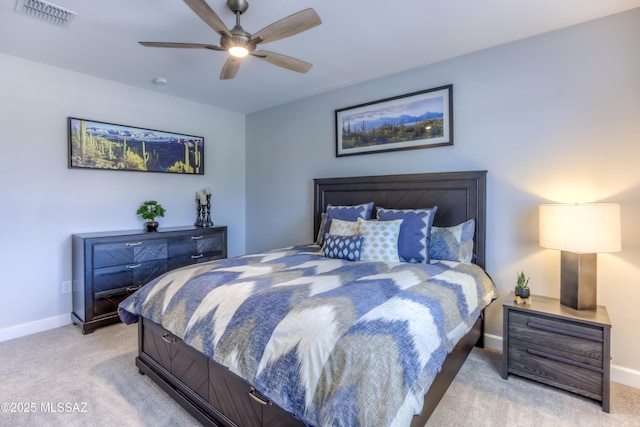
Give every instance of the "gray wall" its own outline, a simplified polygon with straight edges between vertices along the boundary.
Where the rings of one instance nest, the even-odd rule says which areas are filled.
[[[3,308],[0,312],[0,341],[69,323],[72,306],[71,294],[62,294],[62,282],[71,280],[71,233],[143,228],[143,221],[134,213],[141,202],[151,199],[158,200],[167,210],[165,217],[159,219],[161,228],[194,224],[196,215],[195,191],[209,186],[213,193],[213,221],[229,226],[229,255],[245,253],[245,115],[144,90],[6,55],[0,54],[0,125],[3,160],[0,169],[0,258]],[[76,169],[67,168],[67,120],[68,116],[205,137],[205,174],[196,176],[172,174]]]
[[[608,201],[622,203],[623,252],[599,255],[599,303],[607,305],[613,324],[613,364],[640,371],[638,335],[639,313],[630,295],[640,290],[640,172],[638,168],[640,149],[640,8],[628,12],[493,48],[251,114],[247,118],[247,252],[312,241],[312,178],[483,169],[488,170],[488,217],[487,268],[504,298],[514,286],[516,273],[523,269],[531,278],[530,286],[536,294],[559,296],[560,253],[538,246],[537,208],[540,203]],[[336,158],[334,152],[334,109],[453,83],[455,145],[437,148]],[[498,301],[489,310],[488,333],[501,336],[501,305]]]

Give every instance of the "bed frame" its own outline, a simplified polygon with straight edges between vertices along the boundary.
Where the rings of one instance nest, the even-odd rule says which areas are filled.
[[[205,426],[304,426],[301,422],[262,396],[246,382],[221,365],[209,359],[148,319],[139,318],[139,352],[136,363],[141,374],[146,374]],[[378,208],[413,209],[438,206],[434,222],[437,227],[455,225],[473,217],[477,221],[474,242],[475,264],[485,268],[486,210],[486,171],[437,173],[314,179],[314,240],[320,225],[321,213],[325,211],[327,205],[354,205],[373,201]],[[483,346],[484,318],[483,313],[475,323],[473,328],[456,346],[447,358],[426,395],[422,414],[413,417],[411,427],[423,427],[474,346]]]

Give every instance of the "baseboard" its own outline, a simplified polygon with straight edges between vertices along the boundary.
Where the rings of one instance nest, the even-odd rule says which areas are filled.
[[[610,377],[611,381],[635,388],[640,389],[640,371],[635,370],[617,365],[611,363],[610,370]],[[502,338],[503,337],[485,333],[485,346],[502,352],[503,346]]]
[[[489,348],[497,350],[502,351],[503,345],[502,341],[502,337],[486,333],[485,333],[484,337],[484,341],[485,347],[489,347]]]
[[[22,324],[0,329],[0,342],[6,341],[28,335],[67,325],[71,323],[70,313],[65,314],[38,320]]]
[[[612,364],[610,373],[611,381],[626,385],[632,387],[640,389],[640,371],[635,370],[620,366]]]

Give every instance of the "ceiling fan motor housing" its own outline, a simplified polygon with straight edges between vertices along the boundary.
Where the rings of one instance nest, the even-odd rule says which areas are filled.
[[[251,43],[251,34],[245,31],[241,27],[237,25],[230,31],[231,37],[223,35],[220,40],[221,47],[227,50],[233,47],[244,47],[250,52],[255,51],[255,43]]]
[[[242,14],[247,10],[249,5],[247,1],[245,0],[227,0],[227,5],[230,10],[235,14],[237,12],[241,14]]]
[[[248,9],[249,3],[245,0],[227,0],[227,6],[236,16],[236,24],[229,32],[232,36],[223,35],[220,41],[221,47],[227,50],[233,47],[244,47],[248,52],[252,52],[255,50],[256,44],[251,42],[252,34],[244,30],[240,24],[239,15],[243,14]]]

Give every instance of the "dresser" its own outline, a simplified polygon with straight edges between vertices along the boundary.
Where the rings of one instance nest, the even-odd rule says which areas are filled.
[[[170,270],[183,266],[227,257],[227,226],[217,226],[209,228],[189,227],[164,228],[154,232],[139,230],[72,234],[72,292],[73,304],[72,321],[81,327],[83,334],[91,332],[102,326],[120,321],[117,311],[118,304],[149,281]]]
[[[513,291],[503,304],[503,376],[506,380],[509,374],[514,374],[590,398],[600,402],[604,411],[609,413],[610,401],[610,336],[611,324],[605,306],[599,306],[594,310],[576,310],[561,304],[558,299],[532,295],[528,304],[515,304]]]

